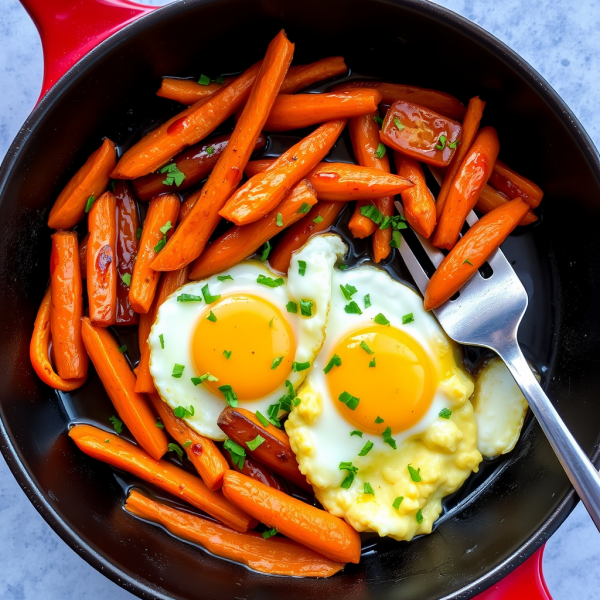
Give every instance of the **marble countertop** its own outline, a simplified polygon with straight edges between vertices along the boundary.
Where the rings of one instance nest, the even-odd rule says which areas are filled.
[[[600,0],[569,2],[560,0],[439,0],[441,4],[475,22],[509,45],[534,67],[558,91],[580,120],[596,144],[600,148],[600,114],[595,103],[600,95]],[[0,458],[0,599],[5,600],[61,600],[73,596],[73,590],[77,590],[76,600],[124,600],[135,598],[104,577],[76,554],[53,532],[29,502],[12,476],[4,460]],[[17,0],[3,0],[3,17],[0,26],[0,160],[38,98],[42,77],[42,54],[38,36],[32,22]],[[554,600],[596,600],[599,596],[597,583],[600,578],[600,536],[580,503],[547,544],[544,559],[545,576]],[[146,4],[161,5],[168,0],[146,0]]]

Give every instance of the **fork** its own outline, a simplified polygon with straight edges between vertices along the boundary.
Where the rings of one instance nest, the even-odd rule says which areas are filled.
[[[483,347],[495,351],[506,364],[525,397],[571,482],[600,532],[600,475],[574,438],[535,378],[517,342],[517,331],[528,304],[528,297],[522,284],[501,250],[497,248],[487,261],[494,273],[485,280],[478,271],[461,289],[457,299],[448,301],[433,311],[440,324],[450,338],[461,344]],[[425,271],[406,241],[401,241],[399,251],[419,290],[424,296],[429,279]],[[436,269],[444,258],[442,252],[414,230],[413,231]],[[478,219],[473,211],[467,216],[467,222],[471,227]],[[398,201],[394,204],[400,214],[404,215],[403,206]]]

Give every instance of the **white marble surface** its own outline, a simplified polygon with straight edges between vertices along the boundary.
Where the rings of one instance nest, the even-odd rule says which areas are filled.
[[[600,114],[596,107],[600,92],[600,0],[502,0],[441,0],[440,3],[484,27],[512,47],[540,72],[562,96],[584,125],[596,144],[600,148]],[[58,538],[29,502],[10,473],[4,461],[0,457],[0,599],[5,600],[61,600],[72,597],[78,600],[123,600],[134,597],[99,574]],[[41,86],[42,70],[41,48],[35,28],[17,0],[2,0],[3,15],[0,26],[0,159],[4,156],[12,140],[35,103]],[[584,509],[580,504],[547,544],[544,566],[547,581],[554,600],[595,600],[600,597],[597,583],[600,578],[600,537]],[[154,0],[145,3],[159,5],[168,1]]]

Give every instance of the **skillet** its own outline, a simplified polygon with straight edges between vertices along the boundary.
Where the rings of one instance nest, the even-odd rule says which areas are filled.
[[[599,432],[596,399],[600,387],[594,371],[600,336],[600,323],[592,311],[600,280],[598,253],[593,242],[599,206],[600,168],[596,150],[572,114],[538,74],[492,36],[443,8],[414,0],[336,0],[295,3],[280,0],[207,0],[169,5],[124,28],[82,59],[41,101],[13,143],[0,172],[0,216],[4,234],[0,246],[1,362],[5,381],[0,392],[2,450],[15,476],[39,511],[68,544],[114,580],[142,597],[209,598],[330,598],[469,598],[497,581],[534,552],[550,536],[577,502],[568,482],[536,422],[530,419],[514,452],[503,459],[486,463],[447,504],[434,533],[409,543],[368,542],[360,565],[348,567],[342,575],[323,581],[266,577],[190,548],[158,529],[135,521],[121,509],[125,481],[77,451],[64,434],[70,420],[85,420],[106,424],[113,411],[96,377],[72,396],[56,395],[35,378],[28,359],[28,344],[34,317],[47,282],[50,234],[45,225],[51,203],[73,173],[106,134],[124,147],[177,108],[154,95],[160,76],[239,71],[261,57],[268,42],[282,25],[296,45],[297,64],[340,53],[355,72],[441,89],[464,100],[479,93],[488,103],[485,122],[496,125],[501,137],[501,158],[536,181],[546,192],[540,224],[511,237],[503,247],[530,295],[530,306],[520,330],[520,343],[543,378],[544,387],[584,450],[595,459]],[[467,362],[477,362],[479,355],[467,350]],[[393,255],[389,268],[401,267]]]

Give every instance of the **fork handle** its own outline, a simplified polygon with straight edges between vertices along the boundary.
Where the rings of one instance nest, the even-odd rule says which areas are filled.
[[[578,444],[570,432],[533,374],[515,339],[506,347],[496,350],[508,367],[528,402],[571,482],[599,531],[600,531],[600,476],[598,471]]]

